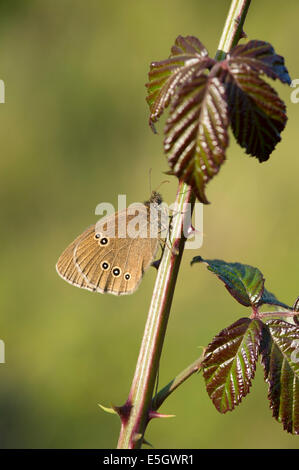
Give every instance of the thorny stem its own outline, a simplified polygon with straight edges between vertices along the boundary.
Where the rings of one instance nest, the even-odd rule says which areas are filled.
[[[152,401],[152,410],[158,410],[163,403],[166,399],[172,393],[184,382],[195,373],[200,371],[202,363],[204,356],[204,350],[202,355],[198,358],[190,365],[180,373],[170,382],[162,389],[156,394]]]
[[[232,0],[231,6],[228,14],[221,38],[219,43],[218,48],[216,55],[216,60],[223,60],[232,47],[238,44],[239,39],[246,36],[243,30],[243,26],[251,1],[252,0]]]
[[[185,245],[185,238],[182,233],[185,221],[184,204],[191,203],[194,207],[194,198],[191,188],[180,181],[178,188],[176,200],[178,216],[173,218],[170,242],[172,250],[165,248],[158,272],[138,359],[130,392],[126,403],[121,407],[115,407],[121,418],[121,430],[118,443],[118,448],[123,449],[141,448],[145,430],[150,418],[153,392],[170,311],[178,272]],[[251,0],[232,0],[231,6],[219,45],[216,59],[221,60],[232,46],[236,44],[242,35],[242,28]],[[188,372],[179,374],[172,384],[167,386],[156,396],[155,406],[162,403],[169,394],[200,367],[193,364],[187,368]]]
[[[180,263],[186,239],[183,234],[183,228],[187,229],[189,213],[186,209],[188,203],[194,206],[194,198],[191,188],[181,182],[178,188],[176,200],[175,215],[172,220],[172,225],[170,237],[170,250],[166,244],[158,272],[146,325],[135,372],[129,396],[124,406],[117,409],[122,421],[121,430],[117,448],[141,448],[143,435],[149,419],[149,412],[163,344],[166,329]]]

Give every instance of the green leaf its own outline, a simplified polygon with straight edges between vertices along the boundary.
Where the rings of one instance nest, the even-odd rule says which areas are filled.
[[[216,260],[206,260],[199,256],[194,258],[191,263],[203,262],[207,264],[209,270],[213,272],[224,282],[225,286],[232,296],[242,305],[247,306],[258,305],[262,295],[264,287],[264,278],[261,272],[257,268],[239,263],[228,263],[224,261],[215,259]]]
[[[284,64],[284,58],[281,56],[276,54],[272,44],[258,40],[252,40],[245,44],[238,45],[231,50],[228,57],[231,63],[240,64],[247,66],[249,70],[254,71],[259,74],[264,74],[273,79],[278,79],[283,83],[291,84],[291,79],[287,69]]]
[[[279,306],[285,309],[292,310],[292,308],[286,304],[279,301],[274,294],[264,289],[262,296],[259,302],[259,305],[266,304],[272,305]]]
[[[207,183],[218,171],[225,158],[225,150],[228,144],[228,109],[225,96],[225,89],[218,78],[208,78],[204,73],[200,73],[196,78],[179,88],[173,99],[169,117],[166,123],[164,146],[172,172],[181,180],[192,186],[194,193],[201,202],[208,203],[204,190]]]
[[[249,391],[251,382],[255,375],[256,365],[262,334],[263,323],[259,319],[252,320],[245,318],[241,318],[235,323],[221,331],[212,341],[209,345],[206,351],[203,363],[203,374],[206,384],[207,391],[217,410],[222,413],[233,410],[241,401]]]
[[[299,296],[294,303],[293,308],[294,311],[299,312]],[[293,317],[294,322],[299,326],[299,315],[297,315]]]
[[[241,304],[248,307],[248,306],[259,307],[264,304],[275,305],[291,311],[291,307],[286,304],[279,301],[275,295],[264,289],[264,284],[265,280],[262,274],[258,268],[239,263],[229,263],[222,260],[205,260],[200,255],[192,259],[191,264],[202,262],[208,265],[208,269],[216,274],[220,280],[224,282],[225,286],[232,296]]]
[[[234,135],[240,146],[245,148],[246,153],[257,157],[260,162],[266,161],[277,144],[281,139],[280,133],[284,128],[287,120],[285,104],[279,97],[275,90],[260,78],[257,73],[241,63],[240,64],[233,61],[228,61],[222,75],[225,84],[229,110],[229,114]]]
[[[261,347],[262,363],[264,367],[265,380],[268,385],[268,396],[273,414],[276,420],[282,423],[285,430],[290,433],[295,434],[299,434],[299,327],[281,320],[273,320],[267,322],[264,326],[262,346]]]
[[[196,37],[190,36],[183,37],[178,36],[171,50],[171,54],[168,59],[157,62],[152,62],[150,67],[149,78],[149,83],[146,84],[148,91],[147,101],[150,108],[150,124],[154,130],[153,125],[159,118],[168,105],[177,88],[190,80],[195,73],[210,67],[216,62],[208,56],[208,52],[202,44]]]

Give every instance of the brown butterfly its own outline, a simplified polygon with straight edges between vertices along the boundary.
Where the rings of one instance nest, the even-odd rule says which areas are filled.
[[[126,209],[108,216],[103,217],[98,223],[88,228],[67,247],[58,260],[56,267],[58,274],[66,281],[78,287],[97,292],[118,295],[131,294],[138,288],[144,273],[153,262],[159,247],[161,224],[161,211],[162,197],[158,192],[153,191],[150,199],[143,204],[139,203],[132,205],[139,215],[139,233],[134,236],[127,235],[123,238],[118,237],[118,229],[120,224],[125,224],[126,229],[136,215]],[[152,224],[158,224],[158,231],[151,231]],[[144,232],[146,236],[139,235]]]

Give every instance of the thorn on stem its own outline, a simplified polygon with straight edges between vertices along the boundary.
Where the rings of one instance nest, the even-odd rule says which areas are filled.
[[[141,433],[134,433],[133,438],[132,437],[133,442],[138,442],[143,437]]]
[[[186,237],[187,239],[193,235],[198,234],[202,233],[201,232],[201,231],[195,228],[194,228],[192,224],[191,223],[187,229],[187,237]]]
[[[153,410],[150,410],[148,414],[149,419],[158,418],[171,418],[176,416],[177,415],[163,414]]]
[[[242,27],[242,31],[240,33],[240,39],[245,38],[247,38],[248,37],[246,33],[244,31]],[[235,23],[236,21],[237,25],[239,25],[241,21],[241,15],[239,15],[239,16],[235,18]]]
[[[124,424],[128,421],[132,406],[131,402],[127,401],[123,406],[114,406],[113,408],[115,411],[119,416],[121,420],[122,424]]]
[[[148,446],[153,448],[153,445],[149,442],[143,437],[143,441],[142,439],[143,444],[147,445]]]
[[[115,409],[115,407],[111,406],[113,407],[105,407],[104,405],[98,404],[98,405],[101,409],[107,413],[112,414],[118,414],[118,413]]]
[[[175,240],[174,244],[173,242],[172,251],[172,255],[177,256],[179,255],[179,244],[180,240],[178,239],[179,240]]]

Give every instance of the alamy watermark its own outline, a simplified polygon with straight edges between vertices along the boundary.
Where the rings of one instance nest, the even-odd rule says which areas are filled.
[[[5,363],[5,344],[3,340],[0,340],[0,363]]]
[[[290,97],[291,102],[295,104],[299,103],[299,79],[293,79],[290,86],[293,88],[295,88],[296,89],[292,91]]]
[[[126,195],[118,195],[118,208],[116,212],[113,205],[105,202],[98,204],[95,210],[95,215],[106,215],[104,224],[101,218],[96,224],[95,229],[101,236],[123,238],[157,238],[166,239],[171,231],[176,221],[179,211],[175,203],[169,206],[163,202],[135,203],[131,204],[127,207]],[[197,249],[201,247],[203,243],[203,204],[195,202],[193,214],[194,221],[192,225],[191,203],[186,203],[181,210],[184,214],[183,234],[186,239],[185,249]],[[117,217],[112,215],[118,213]]]
[[[291,354],[291,359],[293,363],[298,363],[299,361],[299,339],[296,339],[292,341],[291,346],[295,348],[293,352]]]
[[[1,78],[0,80],[0,103],[5,103],[5,84],[3,80]]]

